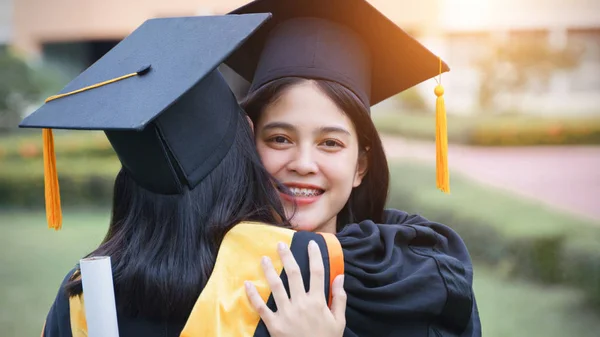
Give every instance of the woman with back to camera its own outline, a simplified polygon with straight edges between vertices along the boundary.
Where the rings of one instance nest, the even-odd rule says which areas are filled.
[[[55,96],[21,123],[21,127],[45,128],[46,148],[52,147],[51,129],[104,130],[122,165],[115,181],[111,221],[105,239],[87,256],[111,256],[119,336],[269,336],[268,331],[258,330],[259,316],[253,312],[242,290],[244,279],[264,284],[260,290],[268,296],[270,290],[258,264],[262,256],[269,256],[280,270],[294,260],[289,248],[277,253],[275,240],[302,246],[293,250],[310,254],[311,270],[324,275],[323,263],[329,268],[329,260],[323,261],[319,248],[324,246],[322,236],[313,235],[300,241],[289,227],[275,187],[276,183],[262,165],[254,147],[250,125],[226,83],[216,68],[228,54],[270,16],[256,15],[159,19],[149,20],[63,89],[64,95]],[[68,273],[47,316],[42,337],[68,337],[87,336],[88,330],[80,271],[78,266]],[[344,326],[345,297],[338,272],[332,281],[314,277],[311,297],[332,298],[332,309],[313,322],[308,317],[287,327],[286,336],[341,336]],[[60,209],[49,208],[50,225],[60,228]],[[96,87],[94,84],[129,73],[132,69],[139,70],[129,77]],[[215,31],[223,31],[217,46],[205,35]],[[199,52],[205,55],[203,63],[194,61]],[[48,180],[54,179],[51,166],[45,173]],[[180,44],[170,36],[176,36],[191,43]],[[260,240],[253,238],[254,233],[265,233]],[[174,41],[158,45],[153,41]],[[202,142],[202,147],[188,146]]]

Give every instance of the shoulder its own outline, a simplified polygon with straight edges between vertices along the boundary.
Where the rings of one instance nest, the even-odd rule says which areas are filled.
[[[472,287],[473,271],[471,259],[462,238],[452,228],[417,215],[398,210],[389,209],[385,211],[384,223],[376,223],[370,220],[348,225],[337,235],[343,249],[346,269],[346,281],[345,285],[348,295],[348,306],[352,312],[377,312],[376,316],[363,317],[355,314],[357,322],[362,318],[365,324],[376,317],[387,317],[390,323],[402,318],[400,313],[411,313],[428,322],[438,322],[442,328],[457,332],[464,331],[467,326],[478,318],[472,315],[475,305]]]
[[[332,237],[335,239],[334,234],[329,235],[324,233],[316,233],[304,231],[297,231],[293,229],[260,222],[240,222],[230,229],[224,239],[220,247],[233,245],[242,246],[246,249],[255,249],[253,247],[261,251],[268,251],[276,249],[278,243],[281,241],[292,248],[296,247],[306,250],[310,240],[315,240],[319,244],[325,245],[325,241],[330,242]]]
[[[230,229],[224,238],[219,249],[219,255],[235,256],[242,254],[244,259],[259,260],[263,256],[277,255],[277,247],[278,243],[284,243],[289,247],[297,260],[307,260],[307,250],[308,244],[312,239],[319,245],[325,258],[327,258],[327,252],[331,250],[338,242],[333,234],[307,232],[308,231],[297,231],[289,228],[258,222],[241,222]],[[216,261],[219,262],[218,256]]]
[[[414,253],[425,254],[434,259],[446,259],[451,262],[457,260],[455,264],[465,268],[469,282],[472,282],[472,262],[466,245],[458,233],[448,226],[428,219],[420,215],[412,214],[397,209],[386,209],[384,213],[384,223],[376,223],[371,220],[366,220],[346,226],[336,235],[347,253],[351,253],[359,247],[370,247],[367,251],[374,250],[372,252],[392,250],[400,250],[404,253],[410,251]]]
[[[435,241],[434,248],[447,253],[466,263],[470,266],[472,262],[466,245],[460,234],[447,225],[431,220],[417,214],[410,214],[401,210],[391,209],[384,210],[384,225],[400,225],[407,226],[414,230],[416,236],[412,244],[417,245],[422,242],[426,245],[432,240]]]
[[[43,337],[72,337],[70,318],[70,312],[69,297],[66,291],[65,287],[72,277],[76,277],[78,272],[78,268],[74,268],[67,273],[60,285],[57,294],[46,318]]]

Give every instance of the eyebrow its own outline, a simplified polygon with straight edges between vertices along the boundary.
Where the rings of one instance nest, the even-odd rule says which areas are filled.
[[[274,122],[266,124],[263,128],[264,130],[277,129],[283,129],[289,131],[295,131],[295,127],[291,124],[282,122]]]
[[[263,128],[264,130],[275,129],[283,129],[292,132],[296,131],[296,128],[292,124],[281,122],[274,122],[266,124]],[[351,135],[349,131],[341,127],[329,126],[326,126],[319,128],[318,133],[341,133]]]

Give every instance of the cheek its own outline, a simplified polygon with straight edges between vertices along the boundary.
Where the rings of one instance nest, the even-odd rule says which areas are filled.
[[[269,173],[274,175],[286,166],[285,165],[286,160],[285,155],[282,151],[273,149],[268,146],[259,140],[257,143],[257,150],[263,164]]]
[[[352,154],[349,150],[348,153],[340,156],[333,157],[327,161],[327,169],[326,167],[327,174],[330,180],[338,189],[342,189],[350,191],[354,182],[357,162],[357,156]]]

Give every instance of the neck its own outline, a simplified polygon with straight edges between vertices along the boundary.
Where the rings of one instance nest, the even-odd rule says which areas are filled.
[[[320,232],[325,233],[336,234],[337,232],[337,217],[333,217],[333,218],[322,224],[315,229],[314,232]]]

